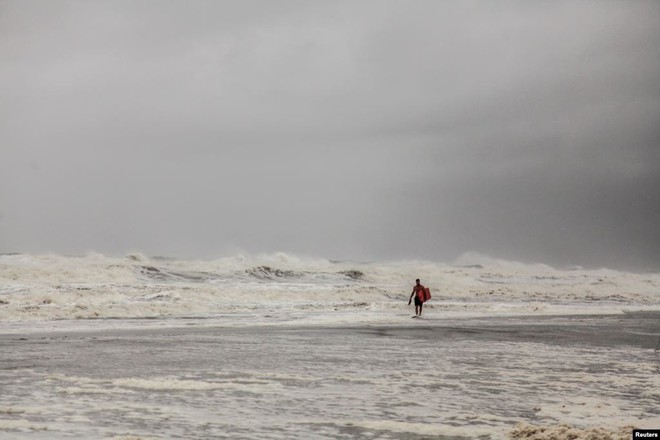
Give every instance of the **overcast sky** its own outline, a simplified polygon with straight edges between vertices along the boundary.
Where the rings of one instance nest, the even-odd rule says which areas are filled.
[[[570,266],[657,269],[660,264],[660,2],[656,1],[195,1],[0,1],[0,252],[131,253],[207,258],[243,251],[251,253],[282,251],[335,259],[387,260],[410,258],[450,261],[470,250],[499,258]]]

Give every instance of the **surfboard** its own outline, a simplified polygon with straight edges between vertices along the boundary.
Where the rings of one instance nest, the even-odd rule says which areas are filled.
[[[422,294],[422,302],[425,302],[431,299],[431,295],[430,290],[428,287],[425,287]]]

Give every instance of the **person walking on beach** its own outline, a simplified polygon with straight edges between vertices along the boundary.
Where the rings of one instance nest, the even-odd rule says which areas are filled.
[[[415,313],[416,313],[415,317],[420,317],[422,313],[424,291],[425,287],[420,283],[420,279],[416,279],[416,284],[413,288],[411,295],[409,299],[408,305],[410,305],[414,294],[415,298],[414,299],[415,301]]]

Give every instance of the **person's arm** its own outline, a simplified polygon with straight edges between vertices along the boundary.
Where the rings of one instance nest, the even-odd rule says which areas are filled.
[[[413,290],[410,296],[408,303],[408,305],[410,305],[414,294],[415,294],[415,290],[413,287]]]

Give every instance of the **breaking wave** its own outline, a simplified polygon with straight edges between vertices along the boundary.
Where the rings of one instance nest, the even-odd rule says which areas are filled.
[[[473,255],[462,258],[453,265],[426,261],[375,262],[365,263],[306,258],[279,253],[254,256],[239,255],[215,260],[185,260],[132,254],[125,257],[109,257],[94,253],[83,257],[18,254],[0,255],[0,320],[11,321],[99,318],[140,318],[166,316],[216,316],[220,314],[235,314],[239,310],[272,316],[317,311],[360,310],[364,312],[358,319],[371,319],[379,313],[386,315],[405,308],[414,280],[418,278],[433,291],[433,299],[426,307],[446,316],[522,314],[611,313],[643,309],[651,310],[660,309],[660,274],[635,274],[605,270],[558,270],[548,266],[506,262]]]

